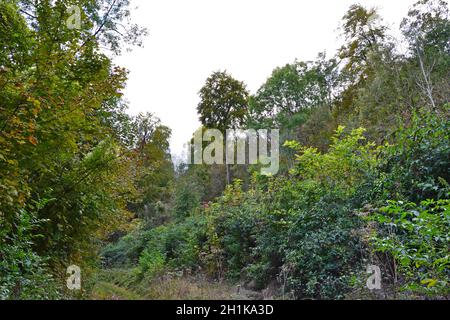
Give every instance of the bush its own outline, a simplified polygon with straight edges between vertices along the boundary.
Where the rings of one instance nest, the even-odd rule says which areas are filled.
[[[450,242],[450,200],[426,200],[418,204],[399,201],[390,201],[388,206],[384,207],[370,217],[371,221],[375,221],[380,225],[377,234],[372,237],[372,244],[376,251],[390,253],[397,262],[398,270],[404,277],[404,289],[430,294],[440,294],[445,295],[450,293],[448,282],[450,275],[450,255],[447,247]]]
[[[101,252],[101,258],[103,266],[108,268],[117,267],[124,267],[134,265],[138,262],[140,256],[145,247],[145,242],[143,236],[143,232],[139,230],[136,231],[124,236],[115,243],[108,244]]]
[[[36,219],[34,212],[46,204],[45,200],[29,210],[22,209],[17,216],[15,227],[15,232],[7,233],[5,229],[0,229],[0,300],[11,299],[31,299],[35,300],[60,298],[59,289],[47,264],[47,258],[38,255],[33,248],[35,239],[43,236],[33,234],[39,225],[46,222]]]
[[[277,281],[283,295],[298,298],[327,299],[339,299],[347,297],[351,290],[361,290],[365,282],[361,275],[365,276],[366,262],[374,257],[373,251],[386,253],[382,259],[394,259],[398,265],[397,271],[406,289],[434,295],[448,295],[449,233],[448,198],[448,122],[431,115],[424,115],[413,120],[412,126],[398,131],[395,145],[378,146],[366,140],[364,129],[356,129],[349,132],[343,127],[338,128],[326,153],[291,142],[285,144],[297,153],[295,165],[287,176],[267,177],[254,173],[248,188],[244,192],[242,181],[236,180],[226,188],[222,196],[202,209],[191,209],[190,215],[184,217],[177,212],[178,221],[138,233],[137,240],[122,240],[123,248],[116,244],[117,257],[127,256],[126,252],[132,252],[139,257],[139,267],[143,274],[152,277],[163,270],[194,270],[200,266],[211,277],[252,283],[253,289],[262,289]],[[370,244],[366,241],[367,230],[374,230],[373,220],[379,224]],[[406,199],[405,203],[389,202],[389,206],[379,210],[375,209],[390,199]],[[361,219],[362,211],[375,212],[368,221]],[[438,199],[423,201],[427,195]],[[408,202],[421,199],[420,205]]]
[[[450,190],[449,186],[450,176],[450,122],[447,117],[429,113],[420,113],[413,116],[412,122],[409,127],[397,130],[396,143],[385,149],[382,155],[384,159],[379,169],[384,175],[381,181],[384,187],[385,199],[405,199],[417,203],[423,200],[445,198]]]
[[[360,226],[360,219],[352,213],[356,207],[352,205],[362,201],[353,201],[359,186],[372,176],[378,164],[376,156],[380,149],[365,141],[362,128],[346,134],[342,126],[337,132],[328,153],[323,154],[312,148],[303,148],[293,141],[286,144],[298,151],[297,164],[288,177],[262,178],[255,175],[248,191],[243,193],[240,181],[235,181],[233,185],[228,186],[223,196],[206,211],[210,221],[208,232],[208,244],[205,249],[210,249],[205,254],[214,265],[216,275],[226,273],[227,277],[233,279],[238,278],[255,281],[257,289],[265,287],[274,279],[278,280],[285,290],[292,291],[296,297],[306,298],[343,298],[345,293],[349,288],[349,275],[353,269],[360,267],[361,258],[359,239],[353,231]]]
[[[201,216],[193,216],[185,219],[184,221],[170,224],[149,230],[145,233],[146,249],[152,251],[157,250],[165,257],[165,261],[168,268],[177,270],[192,269],[198,264],[199,258],[199,249],[203,238],[205,237],[203,223]]]
[[[148,278],[152,278],[163,271],[165,264],[165,257],[158,249],[154,248],[148,248],[144,250],[139,259],[139,265],[141,274]]]

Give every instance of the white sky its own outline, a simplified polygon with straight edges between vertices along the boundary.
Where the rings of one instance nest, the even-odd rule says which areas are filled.
[[[247,88],[253,93],[264,83],[275,67],[282,66],[295,60],[313,60],[319,52],[326,50],[329,55],[333,55],[341,43],[337,31],[341,19],[351,4],[358,3],[367,6],[378,7],[385,23],[390,26],[393,32],[397,32],[401,19],[406,16],[408,8],[417,0],[307,0],[131,0],[131,5],[139,8],[132,12],[133,22],[149,28],[149,35],[144,42],[144,48],[138,48],[115,59],[116,63],[131,71],[124,97],[129,101],[130,113],[151,112],[160,118],[164,124],[172,128],[171,152],[175,155],[181,155],[184,144],[199,126],[196,108],[199,101],[198,92],[209,75],[215,70],[227,70],[235,78],[247,84]]]

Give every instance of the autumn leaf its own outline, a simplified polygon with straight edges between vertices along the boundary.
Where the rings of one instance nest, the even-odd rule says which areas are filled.
[[[28,141],[32,144],[36,146],[38,143],[37,139],[33,136],[29,136],[28,139]]]

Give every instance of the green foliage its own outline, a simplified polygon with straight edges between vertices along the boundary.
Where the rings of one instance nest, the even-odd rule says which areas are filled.
[[[200,92],[201,100],[198,110],[203,127],[224,129],[244,124],[252,128],[279,127],[284,145],[281,156],[282,174],[276,177],[263,177],[251,171],[223,187],[217,182],[223,173],[222,169],[191,166],[180,168],[175,180],[172,209],[176,220],[138,235],[137,248],[123,239],[114,248],[127,254],[127,246],[140,256],[140,269],[151,277],[163,271],[200,269],[210,277],[242,282],[259,290],[271,286],[275,280],[283,297],[322,299],[341,299],[351,296],[353,290],[364,290],[366,263],[390,265],[394,261],[393,291],[397,291],[399,283],[412,290],[438,297],[448,294],[448,204],[449,182],[448,73],[448,12],[443,1],[422,0],[414,7],[401,27],[411,47],[407,55],[400,55],[375,9],[368,9],[354,4],[343,18],[342,29],[345,41],[335,58],[327,59],[323,53],[313,62],[296,62],[276,69],[256,94],[248,98],[244,86],[225,73],[215,72]],[[384,283],[391,280],[388,274],[383,274]],[[392,202],[397,199],[404,199],[405,203]],[[388,207],[375,210],[388,202]],[[370,216],[369,221],[360,217]]]
[[[140,196],[134,204],[133,209],[138,212],[139,217],[143,218],[147,222],[153,222],[165,214],[166,209],[163,203],[167,203],[171,197],[171,182],[173,178],[174,170],[169,149],[169,141],[171,134],[171,130],[167,127],[162,125],[160,120],[152,114],[148,113],[146,114],[139,114],[134,121],[133,126],[135,132],[132,136],[135,140],[133,144],[136,151],[135,175],[134,180]]]
[[[447,2],[442,0],[421,0],[416,2],[408,13],[408,15],[403,21],[401,27],[404,35],[408,38],[412,51],[417,53],[417,47],[422,47],[426,50],[432,49],[445,52],[448,54],[450,51],[450,46],[448,42],[448,39],[450,35],[450,27],[448,23],[450,12]]]
[[[337,84],[338,76],[336,59],[327,59],[325,53],[320,53],[315,61],[301,62],[297,61],[275,69],[267,80],[249,100],[249,116],[247,120],[247,125],[255,129],[280,128],[280,142],[293,139],[301,141],[307,145],[312,145],[320,147],[328,146],[329,141],[322,143],[313,142],[314,137],[321,135],[327,126],[323,122],[318,126],[313,126],[313,121],[309,120],[315,116],[326,116],[329,112],[333,97],[333,89]],[[293,163],[294,154],[289,149],[281,149],[281,172],[286,172]]]
[[[152,278],[163,271],[165,262],[165,258],[163,254],[159,250],[153,249],[145,249],[142,253],[139,259],[140,272],[149,278]]]
[[[332,139],[333,143],[330,147],[328,152],[324,154],[319,153],[315,148],[299,148],[300,155],[296,158],[298,163],[292,171],[293,174],[298,175],[301,179],[318,183],[322,190],[334,191],[340,193],[344,196],[348,196],[354,193],[359,184],[374,170],[377,163],[376,156],[380,148],[376,148],[373,143],[365,143],[364,130],[361,128],[353,130],[348,136],[343,135],[345,128],[341,126],[337,130],[335,135]]]
[[[274,126],[280,126],[284,129],[290,129],[304,122],[305,118],[309,111],[317,107],[330,103],[331,92],[330,91],[334,83],[336,76],[336,61],[332,59],[328,61],[325,58],[325,54],[321,53],[316,62],[296,62],[274,70],[271,76],[250,100],[249,107],[250,117],[249,121],[251,126],[266,128]]]
[[[205,84],[200,91],[200,102],[197,108],[201,123],[207,128],[215,128],[223,131],[230,128],[238,127],[243,124],[247,111],[247,104],[248,94],[244,84],[232,78],[227,72],[216,71],[207,79]]]
[[[147,250],[157,250],[164,256],[168,267],[174,269],[194,269],[198,262],[199,248],[199,244],[204,236],[203,234],[204,230],[203,223],[204,223],[200,217],[191,217],[180,223],[170,224],[150,230],[146,233],[145,237],[147,241],[146,246]]]
[[[449,127],[450,123],[446,117],[442,117],[431,113],[421,113],[414,116],[409,127],[398,130],[396,138],[397,142],[385,150],[383,156],[384,158],[380,170],[386,174],[381,178],[386,190],[389,193],[385,199],[401,199],[405,198],[416,203],[428,199],[438,199],[447,197],[449,191],[450,171],[449,173],[450,161],[450,142]]]
[[[201,202],[205,201],[208,196],[207,193],[207,183],[210,178],[206,169],[201,166],[189,166],[181,165],[178,169],[178,173],[173,198],[174,196],[174,200],[173,208],[175,216],[179,218],[185,218],[196,209],[200,207]]]
[[[81,29],[70,29],[65,22],[69,15],[67,1],[14,1],[0,1],[0,223],[2,267],[2,298],[52,298],[55,292],[51,280],[69,265],[92,266],[96,258],[96,249],[101,239],[116,228],[120,228],[130,216],[127,205],[147,190],[139,187],[134,172],[138,162],[134,142],[139,133],[132,119],[126,116],[121,98],[127,71],[118,67],[100,50],[100,45],[119,54],[122,44],[139,44],[143,30],[127,23],[129,1],[83,0],[70,2],[80,7],[83,15]],[[160,129],[157,142],[163,149],[171,131]],[[29,213],[30,204],[39,203],[42,198],[57,199]],[[157,163],[160,152],[151,160]],[[121,24],[121,32],[117,33],[117,25]]]
[[[129,267],[137,263],[141,254],[145,247],[145,243],[142,232],[138,231],[127,234],[114,243],[111,243],[104,247],[101,253],[102,262],[103,266],[107,268],[118,267]]]
[[[0,230],[0,299],[30,299],[35,300],[60,298],[59,288],[50,272],[46,257],[39,256],[34,250],[33,245],[37,238],[43,237],[43,234],[33,234],[37,227],[46,221],[36,219],[36,211],[43,208],[48,201],[41,201],[40,203],[36,203],[35,207],[28,210],[22,209],[18,214],[17,224],[13,226],[15,232],[10,237],[4,228]]]
[[[340,298],[348,289],[348,273],[360,263],[358,252],[359,241],[352,231],[358,226],[359,219],[351,213],[353,208],[349,201],[356,192],[357,186],[363,182],[367,174],[377,166],[376,149],[372,143],[363,143],[362,129],[356,130],[346,136],[340,128],[328,153],[322,154],[311,148],[299,148],[300,154],[297,159],[297,164],[288,178],[272,178],[264,182],[255,176],[251,187],[247,192],[243,192],[239,181],[228,187],[223,196],[207,210],[208,217],[212,220],[208,229],[209,261],[214,262],[215,275],[225,274],[232,279],[244,278],[256,280],[259,287],[263,287],[277,277],[287,284],[285,290],[294,291],[296,297],[325,298]],[[297,144],[290,142],[291,147],[298,148]]]
[[[276,278],[285,292],[292,292],[298,298],[344,298],[351,289],[352,275],[361,273],[367,258],[366,247],[357,230],[363,228],[364,222],[353,213],[372,201],[376,203],[393,195],[385,190],[394,191],[389,183],[390,179],[397,181],[403,175],[417,174],[417,170],[412,169],[397,161],[398,169],[393,170],[387,163],[393,163],[390,157],[394,151],[411,161],[419,154],[426,154],[434,159],[433,154],[439,154],[438,158],[447,159],[446,154],[445,121],[438,121],[434,116],[417,117],[416,124],[398,134],[397,145],[378,146],[366,140],[363,129],[357,129],[347,132],[343,126],[338,128],[326,153],[322,153],[312,147],[303,147],[292,140],[285,145],[297,151],[296,164],[288,177],[271,178],[254,176],[248,190],[243,192],[241,181],[237,180],[226,188],[225,193],[204,211],[207,217],[206,242],[202,243],[199,264],[203,265],[208,274],[221,278],[253,280],[260,289],[266,286]],[[415,132],[417,138],[421,128],[427,128],[421,144],[413,143],[412,136],[405,132]],[[447,230],[438,227],[436,234],[444,240]],[[427,161],[421,158],[415,164],[426,165]],[[411,238],[405,238],[406,245],[415,243]],[[422,151],[409,153],[413,146]],[[439,178],[439,174],[435,173],[427,176]],[[404,190],[410,190],[414,186],[408,185]],[[422,234],[417,234],[417,239],[421,239]],[[396,187],[398,193],[404,189]],[[415,185],[421,186],[416,179]],[[427,263],[433,264],[429,258]]]
[[[425,200],[418,205],[401,201],[390,201],[388,206],[382,208],[376,213],[370,216],[370,220],[375,221],[380,225],[377,233],[372,239],[372,243],[376,251],[387,252],[393,256],[398,264],[398,271],[404,278],[402,282],[405,289],[432,294],[446,296],[449,292],[448,282],[450,275],[450,258],[448,247],[450,240],[450,200]]]
[[[309,298],[336,299],[343,298],[345,293],[349,291],[349,275],[363,266],[359,250],[361,240],[352,232],[358,225],[358,219],[350,214],[352,207],[337,199],[333,195],[323,198],[307,212],[300,213],[292,228],[292,231],[288,240],[290,244],[287,249],[284,267],[286,280],[295,293],[297,297]]]
[[[319,152],[316,148],[304,147],[293,141],[286,142],[286,146],[297,151],[296,163],[288,176],[264,177],[255,173],[247,190],[243,190],[242,181],[238,180],[227,186],[222,196],[201,211],[194,209],[188,218],[145,232],[146,245],[140,261],[147,274],[155,275],[153,263],[159,268],[163,260],[165,270],[195,270],[198,266],[211,277],[236,281],[253,282],[256,288],[262,289],[276,279],[284,294],[290,294],[298,298],[331,299],[345,298],[351,291],[355,282],[355,275],[361,274],[370,255],[369,250],[382,251],[409,263],[397,271],[406,279],[418,279],[430,286],[429,293],[442,294],[448,275],[445,245],[448,241],[448,213],[440,207],[448,206],[447,202],[441,202],[434,208],[433,201],[421,204],[430,207],[426,213],[415,215],[423,220],[417,221],[409,216],[398,213],[405,221],[393,217],[392,222],[380,213],[376,219],[380,224],[376,230],[381,236],[389,229],[388,237],[372,237],[372,247],[368,247],[361,235],[365,222],[357,214],[366,204],[382,202],[395,194],[390,181],[408,181],[400,179],[404,175],[418,174],[416,170],[397,162],[395,169],[391,165],[394,154],[412,161],[421,153],[445,159],[447,140],[443,138],[445,123],[430,115],[423,115],[409,128],[399,132],[396,145],[377,146],[366,140],[363,129],[346,130],[343,126],[337,129],[327,152]],[[423,246],[416,260],[405,260],[402,255],[410,255],[427,236],[435,242]],[[419,138],[420,128],[428,128],[421,141],[430,141],[419,146],[412,142],[411,131]],[[395,187],[398,195],[422,184],[415,179],[412,185],[402,188]],[[414,165],[426,165],[427,161],[419,156]],[[427,177],[434,177],[443,183],[444,178],[435,172]],[[410,270],[419,260],[421,264],[414,274]],[[413,147],[422,150],[412,152]]]
[[[342,20],[344,44],[332,59],[321,53],[314,62],[295,62],[275,70],[263,86],[251,97],[243,84],[224,72],[213,72],[201,90],[197,109],[203,128],[227,129],[245,125],[256,129],[278,126],[285,145],[281,155],[282,175],[267,177],[233,167],[236,179],[231,184],[231,167],[180,166],[175,173],[169,150],[171,130],[151,113],[128,116],[122,97],[128,71],[114,65],[103,49],[119,54],[124,44],[140,45],[145,30],[127,23],[130,0],[69,0],[82,8],[82,29],[69,29],[65,23],[67,1],[0,1],[0,209],[0,299],[50,299],[63,297],[58,277],[69,263],[93,267],[98,259],[98,247],[114,235],[126,235],[106,245],[100,254],[107,274],[92,286],[98,297],[121,296],[131,298],[137,295],[122,288],[156,283],[163,272],[200,271],[213,278],[252,283],[259,290],[276,282],[283,294],[298,298],[329,299],[346,298],[353,285],[365,282],[357,277],[373,257],[395,263],[395,279],[407,290],[436,297],[448,296],[449,264],[449,208],[450,154],[448,105],[450,99],[449,10],[445,0],[419,0],[400,26],[409,46],[407,54],[398,54],[396,41],[389,38],[375,10],[353,4]],[[369,221],[361,219],[369,207]],[[366,242],[367,230],[371,230],[371,242]]]
[[[348,59],[344,67],[344,74],[348,79],[350,84],[355,84],[366,79],[369,70],[366,65],[367,59],[371,51],[376,50],[378,45],[380,45],[386,36],[386,27],[381,24],[377,11],[373,8],[367,9],[359,5],[352,5],[343,18],[342,30],[347,43],[343,45],[339,52],[339,59]]]
[[[139,267],[139,274],[148,278],[154,277],[165,268],[168,270],[194,270],[199,262],[200,249],[206,238],[206,222],[203,216],[193,215],[177,222],[164,225],[146,230],[139,229],[123,237],[117,242],[109,245],[102,251],[102,255],[104,266],[108,268],[131,267],[137,264]]]

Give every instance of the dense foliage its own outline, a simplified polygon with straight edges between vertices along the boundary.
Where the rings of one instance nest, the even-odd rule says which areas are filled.
[[[128,23],[129,0],[26,1],[0,0],[0,299],[44,299],[82,297],[117,297],[134,298],[167,280],[201,274],[210,281],[243,285],[247,290],[260,291],[269,298],[320,299],[365,298],[448,298],[449,294],[450,94],[450,22],[448,4],[441,0],[420,0],[410,11],[400,27],[408,47],[402,53],[375,10],[353,4],[341,21],[342,46],[332,58],[321,52],[315,61],[297,61],[277,68],[255,94],[248,93],[244,84],[226,72],[214,72],[200,90],[198,111],[203,130],[243,127],[257,129],[280,128],[282,144],[280,173],[274,177],[259,174],[260,165],[193,165],[181,163],[174,169],[169,150],[170,130],[151,113],[129,116],[122,95],[128,72],[113,63],[112,56],[128,45],[138,45],[146,31]],[[69,292],[65,287],[66,268],[74,263],[82,267],[85,284],[81,292]],[[379,266],[382,273],[382,290],[373,292],[365,287],[367,265]],[[83,23],[79,29],[68,28],[68,3],[82,7]]]
[[[248,188],[244,191],[241,180],[235,180],[214,203],[202,208],[192,209],[190,216],[177,222],[152,229],[137,236],[133,243],[140,241],[141,247],[135,248],[134,257],[140,256],[139,263],[140,270],[159,270],[196,270],[200,268],[211,277],[243,282],[255,289],[263,289],[275,280],[279,283],[279,294],[285,297],[308,298],[345,298],[364,280],[366,264],[375,263],[382,265],[386,283],[395,282],[399,289],[422,294],[446,295],[448,280],[448,237],[449,231],[448,200],[423,200],[417,205],[410,201],[418,197],[426,199],[427,194],[410,193],[411,174],[415,176],[414,185],[429,190],[431,180],[442,185],[433,187],[435,197],[445,199],[448,195],[448,185],[440,175],[440,171],[421,176],[416,167],[405,166],[393,160],[408,153],[408,160],[420,156],[420,152],[412,152],[409,133],[421,131],[424,122],[429,129],[438,123],[445,127],[449,123],[429,116],[418,122],[419,127],[413,127],[399,131],[397,144],[379,146],[367,140],[363,129],[347,130],[340,126],[332,139],[328,152],[322,153],[314,148],[301,146],[295,142],[286,142],[297,151],[296,163],[288,175],[281,177],[266,177],[255,173]],[[444,149],[448,158],[448,130],[435,128],[437,136],[427,135],[423,139],[433,141],[424,152],[430,157]],[[104,251],[105,258],[119,268],[121,260],[114,257],[115,250],[122,252],[120,248],[129,240],[128,236]],[[391,256],[397,268],[391,273]],[[415,163],[425,166],[426,161]],[[388,258],[377,253],[389,254]]]
[[[127,115],[121,97],[127,74],[126,70],[114,65],[102,47],[110,50],[110,54],[118,52],[122,43],[139,44],[139,35],[146,32],[123,21],[128,15],[128,1],[72,1],[83,11],[83,24],[78,28],[69,28],[70,13],[67,1],[1,1],[0,3],[0,235],[0,290],[2,298],[47,298],[54,293],[63,294],[61,290],[50,290],[52,281],[57,281],[59,289],[63,287],[66,268],[72,264],[89,267],[94,265],[100,240],[119,228],[133,215],[128,209],[131,204],[139,204],[147,197],[159,200],[150,189],[167,187],[171,173],[159,169],[171,165],[168,149],[169,130],[161,125],[152,115],[142,115],[134,119]],[[125,30],[121,35],[115,32],[116,26],[122,20]],[[149,165],[149,154],[153,156]]]

